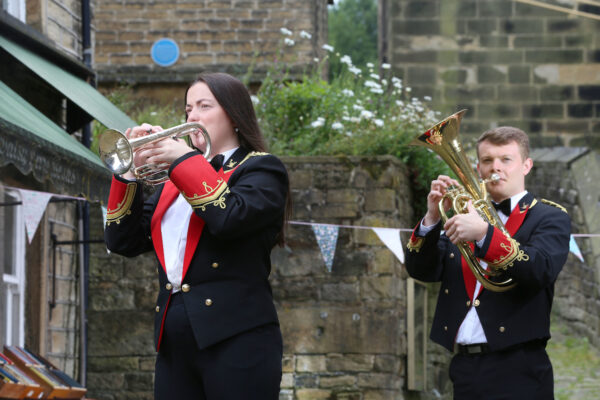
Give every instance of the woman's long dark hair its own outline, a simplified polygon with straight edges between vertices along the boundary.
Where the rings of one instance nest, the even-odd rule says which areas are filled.
[[[190,84],[186,90],[184,100],[184,106],[187,102],[187,94],[189,89],[197,83],[202,82],[206,84],[213,95],[230,119],[234,127],[237,127],[236,133],[241,147],[251,151],[267,152],[268,148],[259,126],[254,108],[248,91],[244,84],[236,78],[226,73],[202,73]],[[278,244],[282,246],[285,244],[285,230],[287,223],[291,216],[292,208],[290,188],[288,183],[286,199],[286,203],[284,214],[283,226],[278,238]]]

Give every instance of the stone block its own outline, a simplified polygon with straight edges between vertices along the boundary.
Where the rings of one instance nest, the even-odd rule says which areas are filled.
[[[373,250],[373,258],[369,260],[368,269],[368,273],[373,275],[384,274],[392,274],[396,269],[397,260],[395,256],[389,249],[386,248],[384,249]]]
[[[490,35],[480,35],[479,38],[480,45],[484,48],[507,48],[509,43],[507,35],[500,35],[492,34]]]
[[[369,192],[365,195],[365,211],[368,212],[384,211],[385,212],[393,212],[396,208],[396,194],[395,190],[389,189],[376,189]]]
[[[440,34],[440,21],[437,19],[421,19],[417,20],[408,21],[404,20],[394,24],[392,29],[394,35],[435,35]]]
[[[466,33],[472,35],[488,35],[498,31],[497,22],[497,18],[480,18],[473,20],[466,20]]]
[[[359,300],[359,287],[357,283],[339,283],[323,284],[321,290],[321,294],[320,299],[325,301],[342,302],[352,303]]]
[[[600,100],[600,85],[584,85],[578,87],[578,95],[580,100],[598,101],[599,98]]]
[[[400,297],[401,295],[403,281],[396,277],[390,276],[365,276],[360,279],[360,291],[362,299],[395,299]]]
[[[402,395],[399,391],[393,390],[364,390],[363,393],[363,400],[396,400],[403,399]]]
[[[513,18],[507,19],[499,24],[500,32],[510,34],[523,34],[540,33],[544,33],[544,20],[537,18]]]
[[[528,118],[549,118],[560,119],[564,117],[564,108],[563,104],[551,104],[545,104],[523,105],[522,108],[522,113],[523,117]]]
[[[529,35],[525,36],[518,36],[514,38],[513,42],[514,48],[548,48],[553,47],[560,48],[562,45],[562,39],[557,36],[532,36]]]
[[[95,311],[124,310],[131,310],[135,309],[134,294],[133,292],[124,290],[119,287],[113,286],[103,289],[95,288],[89,290],[90,302],[89,309]]]
[[[418,67],[408,67],[407,70],[406,83],[410,85],[417,84],[423,82],[437,82],[437,69],[434,67],[430,67],[420,66]]]
[[[507,66],[478,66],[477,71],[478,79],[478,83],[482,84],[499,83],[505,83],[507,80]]]
[[[581,63],[583,60],[583,50],[573,50],[575,49],[565,50],[525,50],[525,57],[524,61],[527,63],[537,63],[542,64],[547,63],[570,64]]]
[[[520,109],[517,105],[509,104],[480,104],[478,107],[478,112],[477,114],[479,119],[490,120],[488,119],[496,120],[502,118],[516,118],[520,116]]]
[[[360,373],[358,376],[358,386],[360,387],[376,389],[401,389],[403,381],[403,379],[395,374],[381,373]]]
[[[522,65],[511,65],[508,69],[508,82],[512,84],[526,84],[531,82],[531,67]]]
[[[331,390],[319,389],[296,389],[296,400],[311,400],[330,399],[331,394]]]
[[[408,19],[417,18],[431,18],[439,16],[439,2],[435,1],[411,1],[405,4],[404,16]]]
[[[331,372],[359,372],[372,371],[374,363],[374,355],[370,354],[330,354],[327,359],[327,369]]]
[[[479,15],[483,17],[493,17],[491,18],[508,17],[513,16],[513,5],[512,1],[504,0],[485,0],[479,2]]]
[[[576,32],[580,31],[582,21],[578,19],[570,19],[559,18],[555,19],[548,19],[547,24],[547,28],[548,34],[553,34],[569,32]]]
[[[479,50],[477,51],[465,51],[459,52],[459,62],[466,64],[495,64],[493,65],[512,64],[523,62],[523,55],[521,51],[517,50],[495,50],[493,51]]]
[[[282,371],[285,373],[293,373],[295,370],[295,356],[292,354],[284,354],[282,358]]]
[[[467,78],[468,72],[466,69],[462,68],[460,69],[448,69],[444,71],[440,74],[440,78],[446,83],[453,84],[464,84]]]
[[[125,374],[126,388],[131,391],[152,391],[154,378],[154,373],[128,373],[130,374]]]
[[[349,188],[347,189],[335,189],[327,191],[326,198],[326,203],[357,203],[361,200],[360,191],[353,189]]]
[[[125,373],[100,373],[88,372],[87,377],[87,386],[91,388],[109,388],[113,390],[124,389],[125,387]]]
[[[321,375],[319,379],[319,387],[324,388],[347,388],[355,386],[357,381],[357,377],[353,375],[345,375],[325,376]],[[338,393],[336,399],[340,399],[339,395]],[[341,398],[347,398],[346,396]]]
[[[326,371],[326,357],[323,355],[305,355],[298,354],[296,357],[296,363],[295,372],[321,372]]]
[[[294,388],[294,374],[292,373],[283,373],[280,385],[281,388]]]
[[[400,333],[398,332],[399,314],[396,309],[388,308],[338,307],[323,307],[297,306],[293,308],[282,308],[278,309],[284,341],[284,352],[289,353],[352,353],[356,354],[381,353],[393,354],[400,351]],[[338,371],[331,368],[328,359],[327,370],[332,371]],[[327,312],[327,318],[322,318],[322,312]]]
[[[540,93],[540,98],[546,101],[550,100],[557,101],[565,101],[574,99],[575,93],[575,88],[572,86],[556,86],[552,85],[542,87]]]
[[[375,357],[373,370],[376,372],[382,372],[393,373],[399,375],[401,368],[402,364],[401,359],[397,356],[383,354],[381,355],[376,355]]]
[[[589,103],[587,104],[567,104],[567,113],[568,117],[575,118],[590,118],[594,116],[594,110],[593,105]]]
[[[296,373],[295,376],[294,386],[297,388],[314,388],[318,386],[317,382],[318,378],[318,374],[306,373]]]

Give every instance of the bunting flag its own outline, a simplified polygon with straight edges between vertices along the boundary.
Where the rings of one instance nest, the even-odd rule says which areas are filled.
[[[48,203],[52,196],[52,193],[41,192],[22,189],[18,189],[21,196],[23,208],[23,212],[28,240],[29,243],[31,243],[41,219],[44,213]]]
[[[371,228],[377,235],[384,244],[391,250],[401,263],[404,263],[404,255],[403,248],[400,237],[400,229],[388,228]]]
[[[581,262],[584,262],[584,259],[580,250],[575,240],[573,235],[570,236],[569,248],[570,252],[574,254]]]
[[[311,224],[314,233],[319,246],[328,272],[331,272],[338,235],[339,227],[334,225]]]

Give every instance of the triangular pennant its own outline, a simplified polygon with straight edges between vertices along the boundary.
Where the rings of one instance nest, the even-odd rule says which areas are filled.
[[[400,237],[400,230],[392,228],[371,228],[377,235],[384,244],[391,250],[401,263],[404,263],[404,255],[403,248]]]
[[[34,191],[22,189],[18,189],[20,193],[23,205],[23,212],[26,228],[28,240],[30,244],[32,240],[49,201],[53,195],[50,193]]]
[[[580,250],[575,240],[573,235],[570,236],[569,248],[570,252],[574,254],[581,262],[584,262],[584,259]]]
[[[319,246],[328,272],[332,272],[332,267],[338,235],[339,226],[329,225],[311,224],[312,228],[315,234],[317,242]]]

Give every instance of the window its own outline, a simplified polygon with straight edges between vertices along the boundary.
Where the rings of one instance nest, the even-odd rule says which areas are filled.
[[[11,15],[16,18],[25,23],[26,21],[26,15],[25,0],[2,0],[2,8]]]
[[[4,329],[0,333],[2,337],[0,341],[5,344],[24,346],[25,300],[24,294],[25,284],[25,235],[22,205],[14,204],[20,202],[20,196],[14,191],[5,191],[2,201],[4,204],[2,212],[3,225],[5,228],[2,237],[4,250],[1,259],[3,264],[0,295],[2,296],[0,315],[4,320],[2,325]]]

